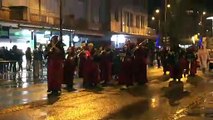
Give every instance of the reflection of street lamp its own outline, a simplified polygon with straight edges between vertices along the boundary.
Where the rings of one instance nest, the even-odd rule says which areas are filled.
[[[205,18],[208,20],[211,20],[212,22],[212,27],[211,31],[211,33],[212,31],[211,36],[213,36],[213,16]]]

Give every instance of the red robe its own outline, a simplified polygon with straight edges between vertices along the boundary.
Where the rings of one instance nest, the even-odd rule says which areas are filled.
[[[101,75],[99,76],[101,76],[101,80],[103,80],[105,84],[106,83],[107,83],[111,80],[112,76],[112,55],[111,57],[110,53],[106,53],[106,52],[102,54],[101,57],[100,67],[101,71]]]
[[[195,75],[197,72],[197,65],[198,67],[197,63],[198,64],[196,60],[192,60],[194,61],[191,61],[190,68],[190,75],[195,76]]]
[[[189,73],[189,63],[187,59],[183,57],[181,58],[180,59],[180,67],[182,68],[180,68],[182,72],[184,75]]]
[[[79,58],[80,60],[79,65],[79,69],[78,74],[81,79],[83,77],[83,73],[85,65],[86,60],[86,56],[85,52],[81,52],[83,53],[80,53]]]
[[[147,55],[146,55],[147,53],[145,52],[148,52],[144,49],[140,48],[136,50],[134,54],[135,54],[134,65],[134,75],[135,79],[139,84],[143,84],[148,82],[147,75]]]
[[[48,91],[61,91],[61,86],[63,79],[63,74],[64,74],[63,72],[64,68],[63,70],[64,62],[64,52],[63,47],[60,47],[60,52],[55,52],[53,49],[53,51],[48,53],[48,63],[47,70],[48,68],[47,72],[48,86]]]
[[[125,59],[121,64],[121,68],[120,72],[118,76],[118,80],[120,85],[124,85],[128,86],[133,85],[133,62],[131,58],[125,58]]]
[[[83,86],[86,87],[90,87],[95,86],[99,83],[100,79],[99,74],[99,69],[98,64],[93,61],[92,56],[88,56],[88,57],[85,63],[83,77]]]

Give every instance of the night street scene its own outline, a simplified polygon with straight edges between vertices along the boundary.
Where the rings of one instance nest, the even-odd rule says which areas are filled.
[[[0,116],[0,120],[213,120],[213,0],[0,0]]]

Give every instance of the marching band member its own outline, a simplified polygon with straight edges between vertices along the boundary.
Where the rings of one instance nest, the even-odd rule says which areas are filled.
[[[51,39],[50,44],[48,44],[47,49],[47,59],[48,59],[47,63],[48,65],[47,70],[48,88],[48,92],[50,92],[55,95],[59,95],[59,94],[61,91],[61,86],[63,78],[63,65],[65,53],[63,47],[63,43],[58,38],[58,36],[53,36]]]

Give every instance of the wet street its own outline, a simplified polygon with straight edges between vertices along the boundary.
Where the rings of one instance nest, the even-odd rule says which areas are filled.
[[[149,120],[213,120],[213,87],[212,89],[213,81],[213,72],[209,72],[204,74],[199,71],[197,77],[189,77],[181,79],[184,82],[172,82],[168,75],[163,75],[162,69],[150,68],[148,72],[149,82],[147,85],[141,86],[136,85],[127,89],[121,89],[121,86],[116,85],[114,81],[111,86],[86,90],[81,88],[82,79],[75,79],[75,85],[76,91],[72,92],[62,91],[62,95],[58,97],[54,96],[47,96],[46,91],[46,76],[45,74],[37,80],[32,79],[32,72],[23,72],[22,74],[14,76],[15,75],[4,76],[8,80],[0,80],[0,94],[1,92],[0,101],[0,120],[77,120]],[[182,84],[184,84],[184,89],[182,90]]]

